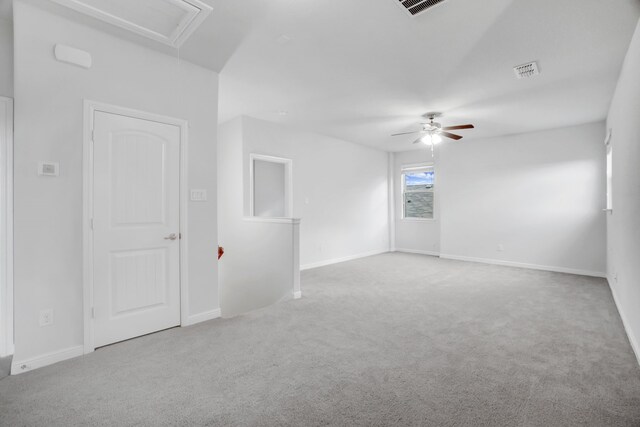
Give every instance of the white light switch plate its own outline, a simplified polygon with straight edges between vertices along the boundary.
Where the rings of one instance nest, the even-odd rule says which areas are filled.
[[[190,192],[190,197],[191,201],[207,201],[207,190],[203,189],[191,189]]]
[[[38,175],[43,176],[59,176],[59,163],[55,162],[42,161],[38,163]]]

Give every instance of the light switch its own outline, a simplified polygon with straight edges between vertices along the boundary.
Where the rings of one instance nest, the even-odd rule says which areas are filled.
[[[203,189],[192,189],[190,192],[190,197],[191,201],[199,201],[197,202],[207,201],[207,190]]]
[[[43,161],[38,163],[38,175],[43,176],[59,176],[59,163],[55,162],[45,162]]]

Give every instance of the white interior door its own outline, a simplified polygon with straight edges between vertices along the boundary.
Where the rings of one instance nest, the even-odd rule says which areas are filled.
[[[180,229],[180,128],[176,126],[109,113],[96,111],[94,116],[93,153],[93,226],[94,346],[98,347],[175,326],[180,325]]]

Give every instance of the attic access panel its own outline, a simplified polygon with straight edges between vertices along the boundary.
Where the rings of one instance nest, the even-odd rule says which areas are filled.
[[[211,7],[199,0],[52,0],[52,1],[84,14],[176,48],[180,47],[212,11]]]
[[[396,0],[406,11],[411,16],[416,16],[441,3],[446,0]]]

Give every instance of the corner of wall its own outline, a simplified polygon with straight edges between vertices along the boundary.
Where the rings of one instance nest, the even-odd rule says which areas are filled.
[[[640,73],[640,20],[629,45],[628,52],[623,63],[607,118],[607,128],[612,129],[613,165],[612,183],[613,211],[608,214],[606,227],[607,237],[607,269],[610,288],[631,345],[640,364],[640,317],[637,308],[640,303],[640,267],[637,262],[640,255],[640,242],[637,237],[637,231],[640,226],[640,221],[637,212],[640,207],[640,192],[637,185],[640,175],[637,165],[640,160],[640,150],[638,150],[638,139],[640,135],[640,125],[637,120],[640,110],[640,84],[637,77]]]
[[[396,226],[395,205],[396,201],[395,188],[395,152],[388,152],[388,169],[387,173],[388,177],[388,217],[389,239],[389,252],[395,252],[396,248]]]
[[[610,289],[617,309],[621,318],[623,326],[627,335],[629,342],[639,364],[640,366],[640,342],[634,334],[630,320],[624,308],[618,295],[614,285],[615,281],[612,277],[608,276],[607,281]]]

